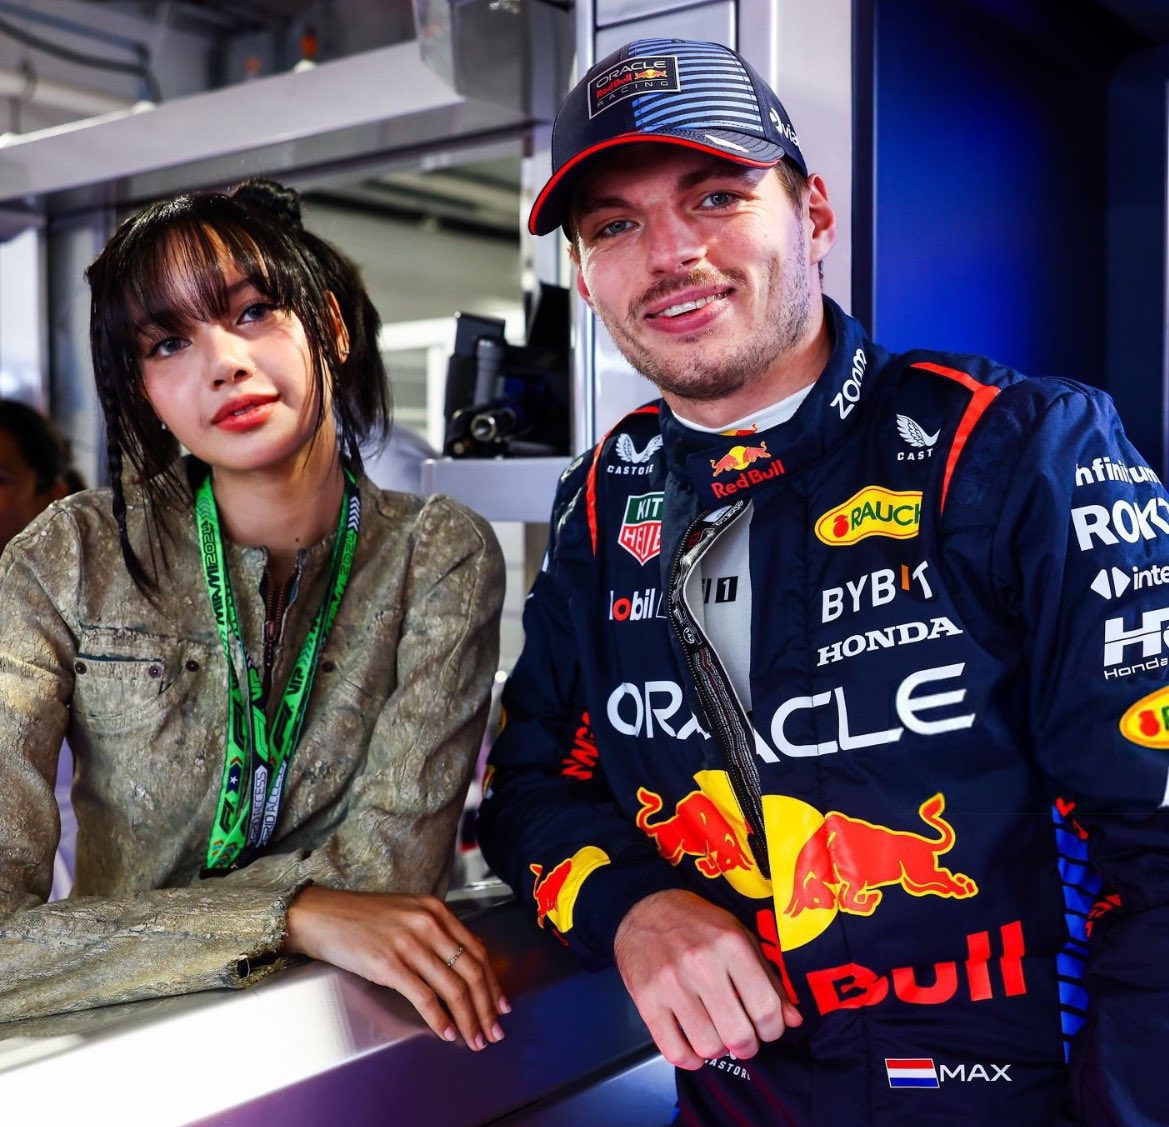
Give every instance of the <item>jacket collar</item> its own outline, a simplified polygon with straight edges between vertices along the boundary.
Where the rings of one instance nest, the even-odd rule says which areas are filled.
[[[680,422],[664,403],[661,408],[661,427],[669,470],[689,483],[705,505],[721,506],[748,496],[753,491],[801,469],[835,446],[857,423],[862,405],[871,392],[880,363],[878,347],[869,339],[859,323],[847,315],[830,299],[824,298],[825,312],[834,343],[829,362],[793,418],[777,426],[748,436],[713,434],[696,431]]]

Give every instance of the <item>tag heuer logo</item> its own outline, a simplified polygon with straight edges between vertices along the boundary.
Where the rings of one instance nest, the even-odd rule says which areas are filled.
[[[643,565],[661,553],[661,513],[664,495],[660,492],[628,497],[623,521],[618,534],[618,543]]]

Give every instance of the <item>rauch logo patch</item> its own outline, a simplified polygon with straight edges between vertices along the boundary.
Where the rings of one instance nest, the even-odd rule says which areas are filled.
[[[820,541],[831,546],[847,546],[871,536],[884,536],[899,539],[910,539],[917,535],[920,522],[920,504],[922,496],[921,491],[894,491],[878,486],[870,486],[861,490],[847,501],[822,515],[815,524],[815,534]]]

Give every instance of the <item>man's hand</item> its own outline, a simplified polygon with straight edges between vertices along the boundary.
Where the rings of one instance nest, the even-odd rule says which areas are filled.
[[[332,964],[402,993],[435,1032],[448,1041],[456,1040],[456,1027],[467,1045],[477,1050],[504,1037],[496,1017],[510,1008],[492,969],[485,948],[436,897],[342,891],[310,885],[296,896],[288,911],[285,953],[300,953]]]
[[[760,1041],[776,1041],[787,1027],[799,1026],[803,1018],[788,999],[777,976],[764,957],[758,942],[731,914],[690,892],[668,890],[645,897],[627,912],[618,929],[614,945],[615,960],[631,996],[663,1056],[674,1066],[692,1070],[729,1052],[739,1059],[748,1059],[758,1051]]]

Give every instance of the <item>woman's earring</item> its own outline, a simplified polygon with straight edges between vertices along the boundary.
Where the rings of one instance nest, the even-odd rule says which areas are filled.
[[[165,432],[168,431],[168,427],[166,423],[160,420],[160,424],[161,430]]]

